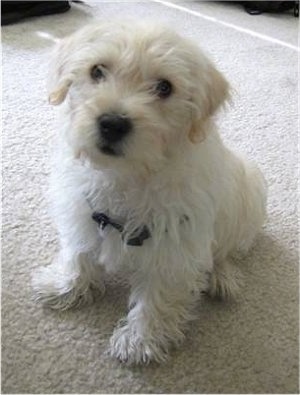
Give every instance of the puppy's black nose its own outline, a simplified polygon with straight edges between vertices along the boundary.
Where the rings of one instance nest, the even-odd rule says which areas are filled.
[[[125,135],[129,133],[132,128],[132,124],[129,118],[121,115],[110,113],[112,114],[104,114],[98,118],[98,125],[100,134],[103,140],[108,143],[114,143],[119,141],[123,139]]]

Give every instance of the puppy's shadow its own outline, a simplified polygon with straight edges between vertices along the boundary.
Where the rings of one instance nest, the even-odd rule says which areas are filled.
[[[253,246],[246,255],[238,254],[232,258],[235,264],[240,268],[244,278],[244,283],[241,290],[241,295],[235,300],[222,301],[216,298],[212,298],[204,292],[198,304],[197,309],[201,319],[209,319],[211,312],[211,308],[215,312],[230,312],[238,310],[240,305],[248,302],[243,295],[244,289],[252,293],[251,288],[271,289],[277,285],[273,283],[277,279],[272,275],[274,264],[276,267],[276,273],[284,269],[285,262],[291,264],[297,261],[297,257],[289,250],[282,245],[279,240],[266,233],[261,233]],[[69,319],[72,319],[73,314],[83,313],[87,308],[92,313],[98,311],[102,317],[107,313],[113,321],[120,319],[127,313],[129,307],[127,303],[130,291],[130,287],[124,279],[124,275],[117,276],[111,275],[105,275],[106,291],[103,297],[94,289],[94,303],[86,308],[77,308],[69,310]],[[276,264],[279,259],[281,267]]]
[[[17,49],[19,48],[28,51],[33,51],[40,48],[45,48],[52,47],[57,40],[69,35],[93,20],[92,8],[86,4],[81,5],[72,4],[70,9],[66,12],[63,13],[25,19],[15,24],[9,25],[2,27],[2,41],[5,51],[5,46],[10,46]]]
[[[273,302],[273,290],[277,289],[279,280],[283,275],[285,263],[291,263],[295,258],[291,252],[282,245],[280,241],[270,235],[263,232],[247,255],[235,257],[245,277],[245,283],[241,291],[242,295],[237,302],[223,302],[204,295],[197,307],[197,318],[187,326],[185,342],[178,349],[172,350],[167,364],[163,365],[152,363],[147,366],[133,366],[121,365],[107,356],[107,362],[116,368],[129,369],[137,380],[142,379],[147,380],[148,384],[154,385],[158,376],[171,373],[179,384],[178,372],[187,377],[193,373],[188,368],[197,362],[197,372],[206,372],[203,378],[203,385],[210,385],[217,377],[218,368],[226,374],[226,369],[222,364],[222,358],[219,363],[215,356],[224,351],[228,352],[228,365],[230,370],[230,365],[239,352],[239,347],[243,348],[247,337],[255,349],[259,347],[259,338],[249,330],[255,320],[256,315],[266,317],[258,331],[268,332],[272,323],[268,316],[269,309],[277,310]],[[129,287],[121,279],[108,276],[106,293],[101,299],[95,292],[95,300],[93,304],[87,307],[75,309],[66,312],[56,313],[52,316],[53,322],[61,321],[61,326],[82,327],[84,332],[88,332],[91,339],[103,350],[107,349],[112,332],[118,321],[126,315],[128,308]],[[176,383],[171,381],[169,387],[163,388],[164,392],[174,392]],[[275,267],[280,261],[280,267],[275,268],[276,275],[273,274]],[[259,300],[264,300],[263,306],[259,305]],[[252,362],[250,358],[245,364]],[[214,366],[213,371],[208,368]],[[182,370],[183,365],[187,368]],[[210,380],[206,384],[205,380]]]

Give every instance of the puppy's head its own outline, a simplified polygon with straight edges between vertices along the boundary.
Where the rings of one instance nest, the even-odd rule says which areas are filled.
[[[61,41],[56,50],[51,70],[49,100],[51,104],[57,105],[65,101],[68,126],[66,138],[77,156],[84,152],[96,166],[123,169],[130,167],[136,170],[154,171],[160,168],[177,153],[202,140],[205,136],[205,123],[228,97],[228,84],[222,75],[200,51],[197,46],[167,28],[149,24],[138,25],[131,23],[92,25],[88,26]]]

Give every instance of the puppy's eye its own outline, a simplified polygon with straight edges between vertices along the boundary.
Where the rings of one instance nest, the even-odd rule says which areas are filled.
[[[94,81],[98,81],[104,78],[106,78],[105,77],[102,66],[96,65],[94,66],[93,66],[90,72],[91,77]]]
[[[173,90],[172,84],[167,80],[163,79],[161,80],[159,80],[155,88],[155,91],[158,97],[163,98],[163,99],[166,98],[170,96]]]

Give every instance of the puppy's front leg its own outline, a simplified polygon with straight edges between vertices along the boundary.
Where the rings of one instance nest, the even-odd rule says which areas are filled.
[[[60,187],[53,204],[54,208],[56,222],[60,237],[61,250],[56,259],[48,266],[36,269],[32,277],[32,284],[36,299],[46,305],[54,309],[67,309],[75,304],[92,301],[91,286],[104,291],[103,277],[102,273],[103,269],[97,264],[101,242],[97,229],[97,226],[91,217],[91,211],[86,201],[80,194],[75,201],[74,195],[65,193]],[[69,199],[69,194],[73,199]]]
[[[168,260],[165,253],[161,254],[154,263],[144,262],[133,278],[132,291],[130,298],[130,310],[127,317],[114,332],[110,342],[111,350],[111,355],[123,362],[131,364],[147,363],[151,361],[163,362],[166,358],[170,346],[179,344],[184,338],[183,330],[187,321],[193,318],[192,307],[199,294],[201,280],[205,289],[206,279],[205,270],[199,270],[199,266],[189,260],[177,247],[172,252],[172,261]],[[208,267],[211,263],[211,257],[209,256]]]

